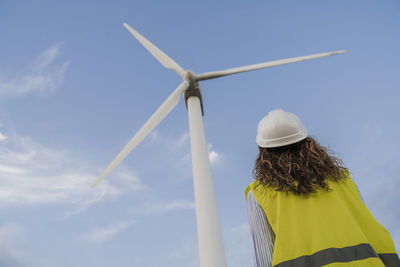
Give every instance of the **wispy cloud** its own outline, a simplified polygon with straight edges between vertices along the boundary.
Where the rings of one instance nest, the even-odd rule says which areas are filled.
[[[13,223],[9,223],[0,227],[0,266],[13,267],[20,267],[27,266],[26,257],[19,247],[22,239],[22,228],[20,225]]]
[[[95,181],[99,172],[96,168],[78,158],[70,152],[51,149],[40,145],[27,138],[23,138],[15,136],[0,144],[0,181],[2,185],[0,188],[0,208],[7,208],[14,206],[48,204],[69,204],[75,207],[73,213],[75,213],[83,211],[92,205],[108,197],[114,198],[128,191],[138,191],[146,188],[141,181],[132,171],[127,168],[120,167],[112,174],[113,178],[113,183],[105,181],[93,190],[90,185]]]
[[[0,97],[6,97],[21,96],[31,92],[37,92],[41,93],[50,92],[56,89],[62,82],[64,78],[64,75],[68,67],[69,63],[67,62],[56,64],[54,62],[59,53],[60,48],[60,44],[56,44],[43,51],[24,71],[12,77],[0,77]]]
[[[189,132],[186,132],[182,134],[180,138],[176,141],[176,146],[178,147],[182,147],[184,145],[189,143],[190,136]]]
[[[0,191],[0,208],[7,208],[14,206],[48,204],[72,204],[75,208],[65,215],[70,215],[84,211],[89,207],[107,197],[116,197],[127,191],[137,191],[145,188],[138,177],[129,169],[122,166],[113,173],[113,183],[106,181],[93,190],[90,186],[99,174],[99,170],[90,164],[85,162],[69,151],[59,151],[41,145],[28,138],[20,137],[16,135],[6,135],[0,132],[0,180],[1,184]],[[21,96],[31,92],[43,93],[55,90],[62,82],[69,62],[55,63],[60,51],[61,44],[56,44],[43,51],[40,55],[21,72],[8,79],[0,76],[0,97]]]
[[[164,203],[145,203],[144,208],[145,211],[149,213],[163,213],[172,211],[190,209],[194,209],[195,207],[195,203],[191,201],[179,200],[174,200]]]
[[[123,221],[121,222],[117,222],[105,227],[97,227],[82,235],[82,239],[88,242],[93,243],[99,244],[108,241],[118,234],[123,231],[135,222],[133,221]]]
[[[32,63],[30,67],[33,71],[40,71],[44,69],[54,62],[54,61],[58,55],[60,50],[60,44],[56,44],[48,48],[41,53]]]

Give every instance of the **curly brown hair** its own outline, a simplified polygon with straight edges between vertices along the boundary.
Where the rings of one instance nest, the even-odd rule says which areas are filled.
[[[253,176],[261,185],[274,188],[278,191],[292,192],[298,195],[308,196],[311,193],[317,192],[317,189],[322,188],[329,191],[330,189],[326,180],[331,180],[336,181],[347,178],[348,169],[343,166],[343,162],[335,156],[333,152],[327,148],[320,145],[313,137],[308,137],[297,143],[283,147],[271,148],[265,148],[259,147],[259,153],[254,165]]]

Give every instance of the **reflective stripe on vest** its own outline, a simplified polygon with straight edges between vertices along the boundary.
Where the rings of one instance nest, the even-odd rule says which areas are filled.
[[[400,267],[400,262],[392,240],[388,231],[376,221],[368,209],[360,199],[356,186],[348,174],[348,178],[337,182],[328,181],[330,192],[322,189],[307,197],[296,195],[290,192],[277,191],[273,188],[259,185],[257,181],[250,184],[246,190],[246,194],[250,190],[264,211],[271,226],[276,236],[272,263],[273,267],[310,267],[328,265],[330,267],[347,265],[352,266]]]
[[[298,258],[282,262],[273,267],[300,267],[321,266],[333,263],[340,262],[350,262],[379,256],[385,266],[392,267],[400,267],[400,262],[397,254],[381,254],[377,255],[371,245],[366,243],[342,248],[331,248],[322,250],[312,255],[302,256]]]
[[[379,257],[386,267],[400,267],[400,260],[398,255],[393,253],[379,253],[378,255]]]

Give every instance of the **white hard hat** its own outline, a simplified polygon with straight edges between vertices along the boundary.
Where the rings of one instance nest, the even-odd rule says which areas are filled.
[[[298,142],[306,138],[308,134],[307,129],[303,125],[300,120],[295,114],[280,109],[270,111],[259,123],[258,126],[258,133],[256,139],[257,144],[261,147],[267,148],[284,146]]]

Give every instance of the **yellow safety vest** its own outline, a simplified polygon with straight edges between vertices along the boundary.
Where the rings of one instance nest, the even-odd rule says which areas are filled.
[[[400,261],[395,249],[394,243],[389,233],[382,225],[378,223],[361,200],[355,184],[349,176],[345,179],[337,182],[327,181],[331,190],[327,191],[321,188],[317,193],[310,194],[308,197],[296,195],[290,192],[277,191],[273,188],[259,185],[257,180],[246,188],[246,200],[248,191],[251,190],[257,201],[264,211],[275,234],[275,238],[272,267],[281,267],[348,266],[395,267],[400,266]]]

